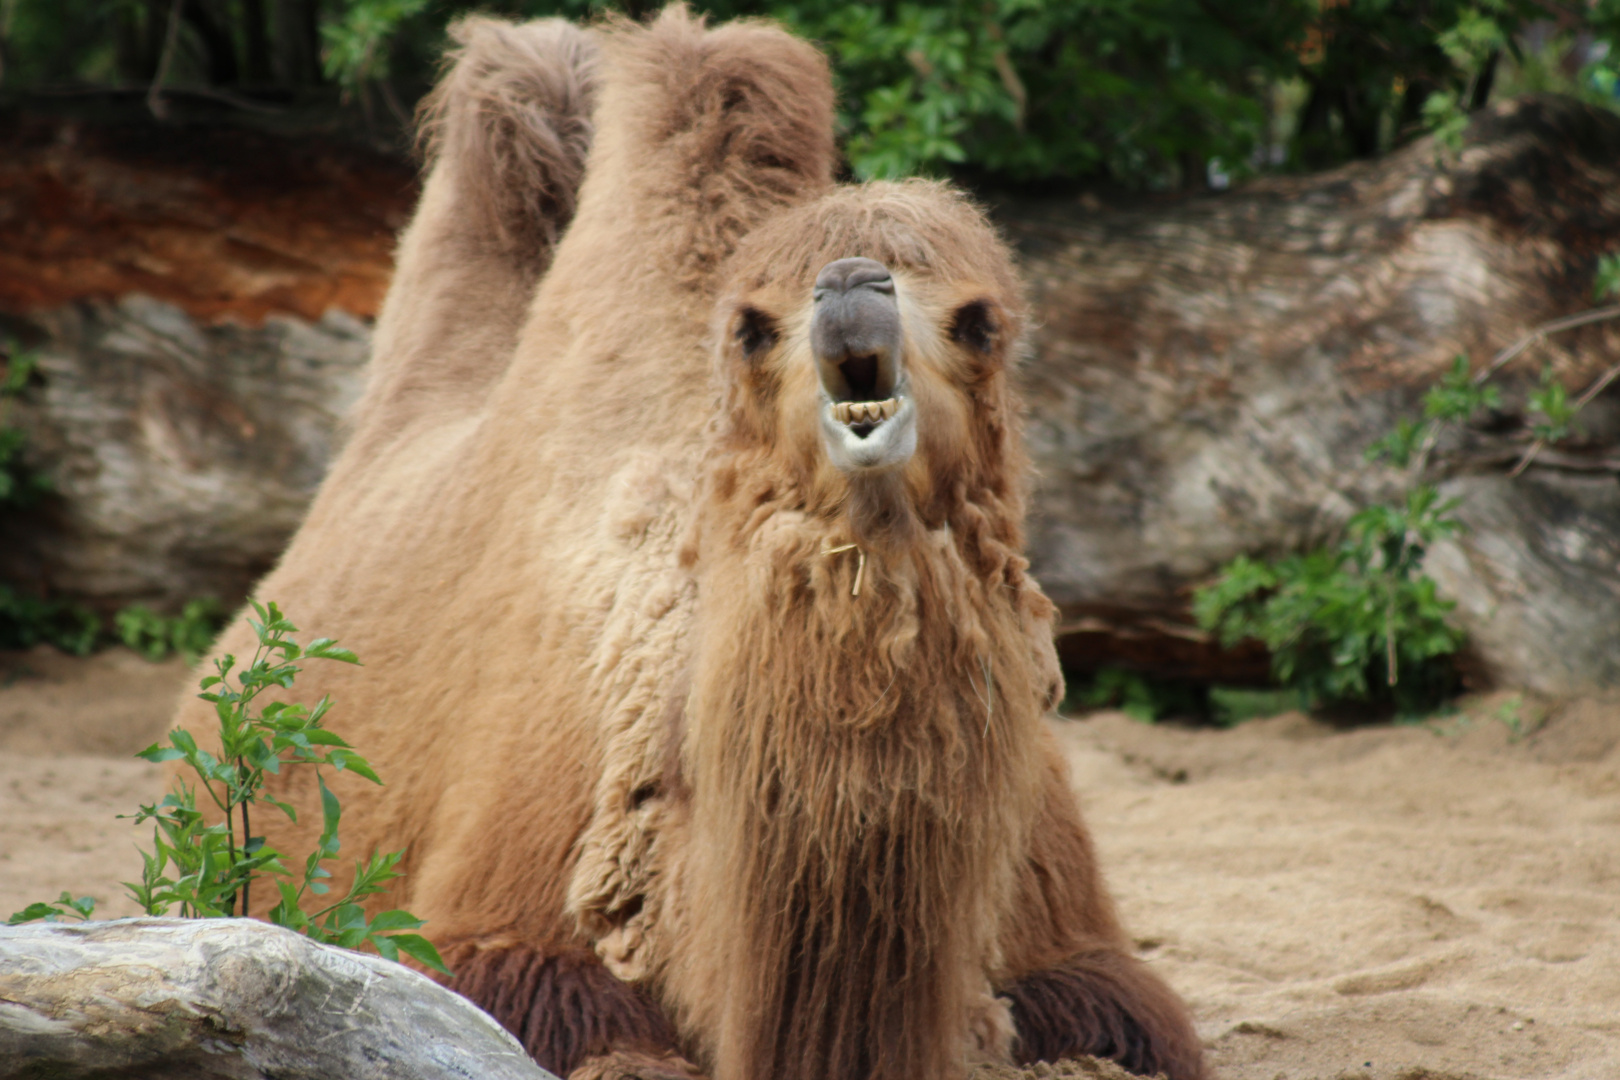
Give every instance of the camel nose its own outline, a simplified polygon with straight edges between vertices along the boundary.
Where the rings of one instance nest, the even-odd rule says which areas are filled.
[[[868,258],[856,257],[837,260],[826,265],[818,274],[813,291],[814,309],[811,326],[811,342],[822,386],[834,401],[875,401],[888,398],[900,379],[901,326],[892,273],[881,262]]]

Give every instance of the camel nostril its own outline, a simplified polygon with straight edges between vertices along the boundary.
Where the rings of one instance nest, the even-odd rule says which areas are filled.
[[[818,274],[811,325],[811,344],[823,391],[836,402],[871,402],[886,400],[901,382],[902,333],[899,307],[892,277],[884,264],[867,258],[847,258],[830,263]]]
[[[878,292],[892,294],[893,290],[892,275],[885,265],[873,259],[862,257],[853,257],[836,260],[826,265],[818,274],[814,287],[816,298],[820,300],[825,292],[842,293],[864,286]]]

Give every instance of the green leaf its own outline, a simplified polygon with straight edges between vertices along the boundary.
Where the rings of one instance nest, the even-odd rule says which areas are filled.
[[[378,935],[374,933],[367,938],[376,949],[379,955],[385,959],[395,962],[399,962],[399,948],[390,937]]]
[[[7,925],[17,925],[22,923],[44,919],[54,921],[60,913],[55,905],[44,902],[35,902],[21,910],[10,915],[7,921]]]
[[[447,976],[454,975],[444,963],[438,951],[427,939],[415,934],[403,933],[389,935],[389,939],[393,944],[425,966]]]
[[[317,781],[319,788],[323,814],[323,835],[329,837],[334,836],[337,832],[341,816],[341,807],[338,799],[324,783],[324,779],[317,772]]]
[[[1397,468],[1406,468],[1432,428],[1431,424],[1403,418],[1397,421],[1395,429],[1375,441],[1364,454],[1367,461],[1375,461],[1386,458]]]
[[[375,931],[413,930],[425,925],[425,921],[417,918],[406,911],[396,909],[380,913],[370,921],[371,928]]]
[[[1598,260],[1594,277],[1594,296],[1599,302],[1620,294],[1620,251],[1602,256]]]
[[[362,777],[374,783],[381,784],[381,780],[364,759],[351,752],[343,750],[335,750],[328,755],[328,760],[337,768],[341,770],[345,769]]]

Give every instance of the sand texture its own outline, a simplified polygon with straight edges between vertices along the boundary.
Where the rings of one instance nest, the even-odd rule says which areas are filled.
[[[1496,693],[1428,725],[1341,730],[1295,713],[1222,731],[1141,725],[1117,713],[1057,725],[1114,891],[1142,954],[1187,997],[1219,1075],[1230,1080],[1611,1080],[1620,1076],[1620,702],[1587,699],[1550,705]],[[158,737],[188,674],[178,661],[155,666],[119,650],[80,662],[43,650],[0,658],[0,916],[65,889],[97,896],[107,916],[134,913],[117,883],[138,873],[137,829],[113,816],[162,795],[158,769],[128,756]],[[1109,1079],[1114,1071],[1078,1064],[1040,1073],[1039,1080]],[[1035,1071],[989,1070],[974,1080],[1036,1080]]]

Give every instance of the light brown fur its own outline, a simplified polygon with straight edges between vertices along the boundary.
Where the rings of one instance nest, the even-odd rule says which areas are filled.
[[[1024,308],[1007,253],[977,210],[942,185],[916,182],[834,190],[830,76],[815,50],[764,24],[704,28],[676,7],[645,28],[610,22],[601,33],[601,100],[590,118],[596,63],[589,40],[557,24],[461,23],[462,52],[429,107],[435,163],[377,333],[371,385],[353,420],[353,436],[282,562],[258,589],[302,625],[356,649],[366,667],[311,666],[297,695],[333,694],[332,725],[372,759],[387,788],[339,776],[346,853],[407,846],[406,877],[377,903],[422,915],[465,991],[523,1035],[543,1064],[583,1076],[712,1074],[717,1079],[959,1077],[972,1060],[1017,1058],[1016,1037],[1066,1053],[1096,1050],[1197,1080],[1198,1052],[1176,999],[1129,956],[1043,718],[1061,690],[1045,601],[1020,555],[1027,469],[1013,382]],[[807,338],[810,284],[823,263],[852,254],[883,260],[897,281],[920,423],[916,458],[890,479],[850,481],[818,452]],[[306,828],[276,827],[269,842],[294,852],[310,843]],[[747,351],[738,330],[768,325],[770,345]],[[242,656],[250,639],[238,623],[219,646]],[[1064,1009],[1077,1000],[1104,1018],[1072,1025]],[[596,129],[575,205],[570,195],[592,123]],[[179,722],[204,731],[207,711],[191,703]],[[307,785],[280,793],[309,810]]]

